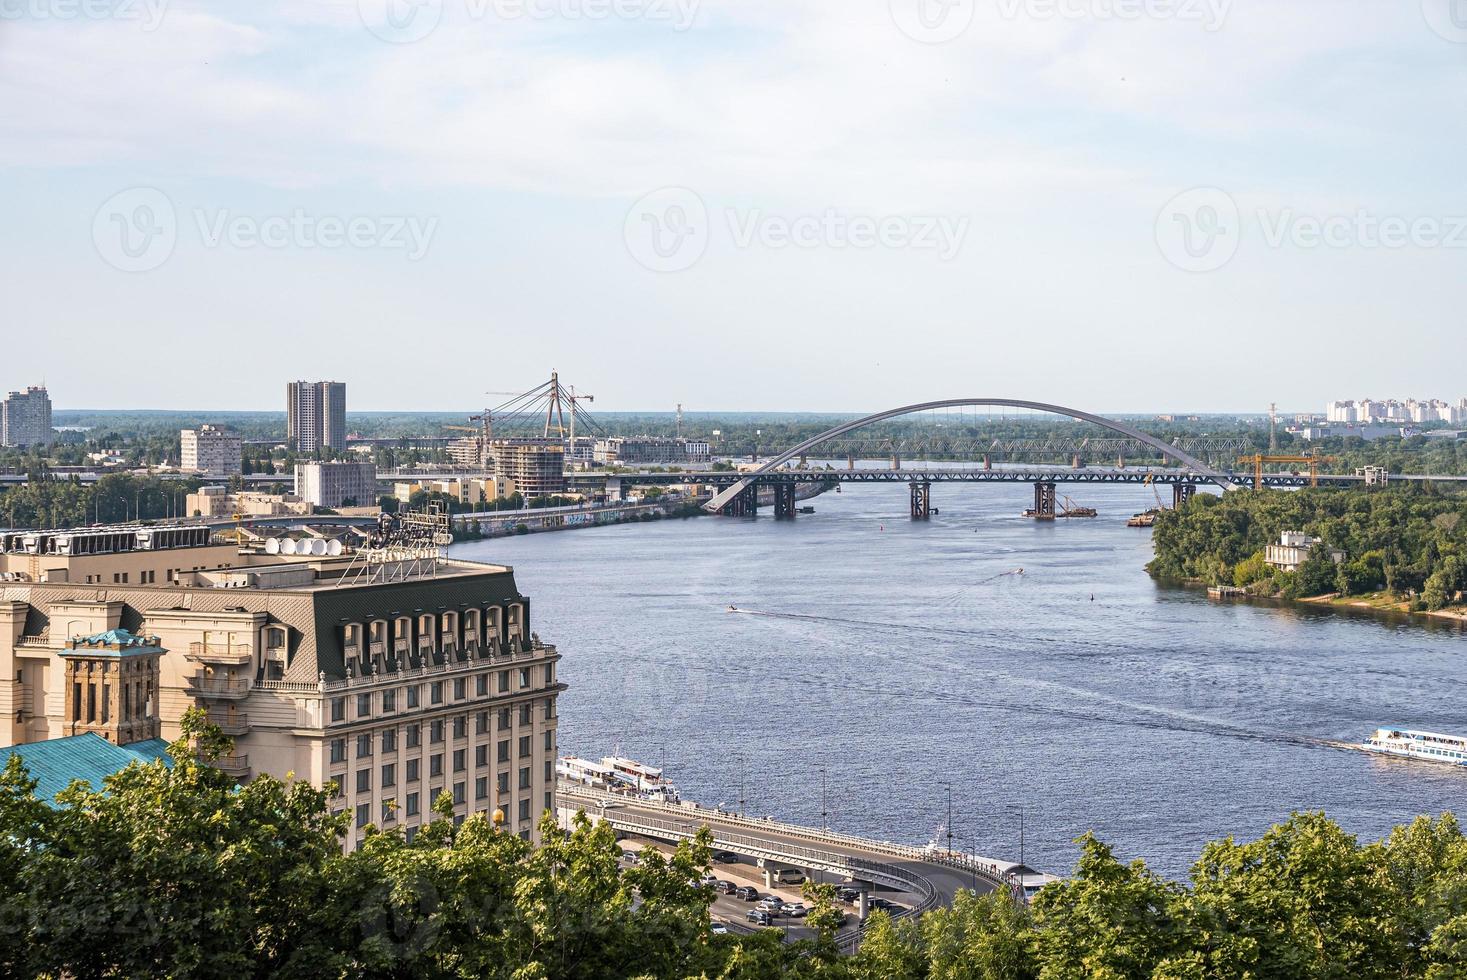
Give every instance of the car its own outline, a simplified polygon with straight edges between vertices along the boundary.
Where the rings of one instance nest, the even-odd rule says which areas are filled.
[[[727,851],[718,851],[713,853],[712,858],[714,862],[730,864],[739,862],[739,856],[733,852]]]
[[[784,904],[782,900],[772,896],[768,896],[759,903],[757,908],[766,912],[771,916],[775,916],[779,915]]]
[[[849,904],[854,904],[860,896],[860,889],[846,887],[836,888],[836,896],[839,901]]]
[[[714,887],[717,892],[727,895],[732,894],[737,890],[738,886],[730,880],[719,880],[715,881]]]
[[[900,909],[900,906],[884,898],[869,898],[867,904],[868,910],[874,911],[875,910],[896,911]]]
[[[805,917],[809,911],[803,903],[795,902],[786,902],[781,905],[780,910],[780,914],[796,918]]]
[[[636,864],[638,861],[638,855],[636,851],[628,849],[623,849],[622,854],[623,858],[632,864]]]
[[[773,873],[773,877],[776,884],[785,885],[802,885],[806,880],[805,875],[800,871],[793,869],[781,869]]]
[[[773,922],[772,917],[765,911],[758,909],[750,909],[746,917],[749,922],[759,926],[771,926]]]
[[[759,892],[751,886],[741,886],[735,890],[734,895],[740,899],[751,902],[759,900],[760,896]]]
[[[725,935],[729,934],[729,929],[723,922],[713,922],[710,927],[710,933],[713,935]]]

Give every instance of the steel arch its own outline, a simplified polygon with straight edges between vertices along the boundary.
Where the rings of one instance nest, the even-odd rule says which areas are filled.
[[[947,408],[977,406],[1016,408],[1038,411],[1092,423],[1148,445],[1197,474],[1200,478],[1213,483],[1225,490],[1235,490],[1239,487],[1223,472],[1212,468],[1188,454],[1130,425],[1087,412],[1051,404],[1025,400],[997,398],[960,398],[915,404],[889,410],[844,423],[808,439],[767,462],[760,468],[715,496],[703,508],[716,513],[762,475],[828,441],[851,431],[896,417]]]

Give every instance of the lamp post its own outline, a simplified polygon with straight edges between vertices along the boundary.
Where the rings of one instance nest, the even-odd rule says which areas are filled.
[[[821,780],[822,804],[821,817],[822,815],[822,830],[829,831],[828,818],[827,775],[827,769],[823,764],[820,768]]]
[[[947,796],[947,820],[946,825],[947,847],[947,853],[950,860],[953,854],[953,840],[954,836],[952,822],[952,787],[951,783],[943,783]]]

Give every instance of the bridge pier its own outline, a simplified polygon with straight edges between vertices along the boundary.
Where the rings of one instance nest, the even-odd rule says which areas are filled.
[[[758,483],[750,483],[725,505],[719,512],[723,516],[743,517],[744,516],[756,516],[758,504]]]
[[[892,458],[892,470],[901,470],[901,460],[899,454],[893,454]]]
[[[848,453],[847,462],[848,466],[848,470],[855,470],[855,461],[854,454]]]
[[[858,921],[864,922],[868,918],[869,910],[867,889],[863,888],[858,892],[856,910]]]
[[[983,456],[983,470],[992,470],[992,461],[991,454],[985,453]]]
[[[797,514],[796,497],[796,485],[792,482],[781,482],[773,485],[775,519],[793,519]]]
[[[1186,505],[1195,494],[1196,490],[1196,484],[1190,483],[1178,483],[1173,485],[1173,509],[1179,509]]]
[[[915,481],[910,484],[910,515],[913,520],[929,520],[931,515],[930,499],[931,491],[931,483],[927,481]]]
[[[1037,520],[1046,521],[1056,520],[1056,484],[1051,482],[1036,482],[1035,487],[1034,507],[1027,515]]]
[[[1072,455],[1072,469],[1079,469],[1083,468],[1083,463],[1080,455],[1077,453]]]

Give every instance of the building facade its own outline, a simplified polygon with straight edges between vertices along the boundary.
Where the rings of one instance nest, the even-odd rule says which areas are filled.
[[[370,462],[333,461],[324,462],[296,463],[294,474],[295,496],[314,506],[335,509],[345,506],[369,506],[377,503],[376,465]]]
[[[494,440],[492,447],[495,463],[495,476],[497,481],[509,481],[519,493],[527,499],[564,493],[566,487],[564,471],[565,451],[563,443],[558,440],[530,439]]]
[[[644,436],[640,437],[613,437],[596,440],[594,452],[594,462],[605,465],[692,465],[707,464],[711,455],[711,445],[704,441]]]
[[[250,517],[267,517],[311,514],[312,505],[291,494],[274,494],[256,491],[230,493],[226,486],[203,486],[197,491],[186,496],[186,511],[189,516],[208,519],[219,518],[231,518],[238,514]]]
[[[51,444],[55,440],[52,425],[52,406],[46,388],[32,386],[21,392],[10,392],[0,404],[0,445],[7,447],[43,446]]]
[[[1287,572],[1296,572],[1313,554],[1315,549],[1322,546],[1322,540],[1297,531],[1283,531],[1278,544],[1267,544],[1265,554],[1265,560],[1268,565]],[[1345,559],[1344,551],[1330,550],[1328,554],[1337,565]]]
[[[327,448],[339,451],[346,450],[346,383],[328,381],[318,382],[295,381],[287,385],[287,442],[290,447],[300,452],[312,453]]]
[[[181,456],[179,468],[215,477],[228,477],[242,474],[242,440],[238,433],[229,429],[206,424],[196,429],[183,429],[180,433]]]
[[[359,554],[331,557],[284,556],[213,543],[206,528],[141,528],[135,526],[62,532],[7,532],[0,536],[0,746],[19,746],[92,733],[124,745],[134,737],[176,739],[184,711],[199,706],[236,744],[218,764],[244,782],[262,772],[336,787],[332,807],[352,814],[352,848],[370,824],[413,832],[431,817],[432,801],[447,793],[456,819],[502,811],[506,830],[532,839],[542,811],[553,807],[559,653],[532,633],[530,606],[507,567],[435,558],[366,563]]]

